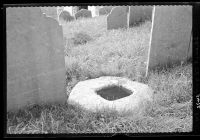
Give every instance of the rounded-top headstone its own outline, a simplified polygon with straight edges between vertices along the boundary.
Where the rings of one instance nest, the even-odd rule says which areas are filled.
[[[71,14],[67,11],[62,11],[59,16],[59,20],[62,24],[63,23],[69,22],[74,20],[74,17],[70,15]]]

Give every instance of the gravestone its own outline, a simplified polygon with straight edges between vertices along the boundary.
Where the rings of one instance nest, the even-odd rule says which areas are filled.
[[[99,9],[99,15],[106,15],[110,13],[113,7],[111,6],[105,6]]]
[[[129,27],[133,26],[134,25],[138,25],[143,22],[147,20],[151,20],[152,16],[152,14],[153,6],[130,6],[129,13]]]
[[[157,66],[164,66],[175,63],[179,63],[184,61],[192,57],[192,24],[192,7],[190,6],[157,6],[156,5],[154,13],[153,11],[152,28],[151,35],[149,52],[147,68],[146,74],[147,76],[148,69],[152,69],[156,67]]]
[[[51,103],[57,102],[61,103],[66,100],[65,95],[65,73],[64,50],[64,45],[62,28],[55,19],[48,17],[44,14],[42,14],[41,9],[37,7],[22,7],[18,8],[6,8],[6,15],[7,47],[7,110],[18,109],[25,106],[30,104]]]
[[[126,28],[128,27],[127,20],[128,6],[117,6],[119,7],[114,7],[111,11],[111,12],[107,17],[107,29],[109,30],[113,29]]]
[[[74,19],[74,17],[70,15],[71,14],[67,11],[62,11],[59,16],[59,21],[62,25],[63,24],[67,22],[73,21]]]
[[[75,16],[76,19],[81,18],[91,18],[92,16],[92,15],[91,11],[84,9],[82,9],[76,13]]]

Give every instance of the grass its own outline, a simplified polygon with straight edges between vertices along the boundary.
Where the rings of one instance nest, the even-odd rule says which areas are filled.
[[[135,28],[131,28],[128,30],[123,29],[107,31],[106,26],[105,16],[101,16],[98,21],[97,18],[93,20],[89,19],[83,20],[86,22],[83,27],[82,22],[84,21],[77,21],[77,23],[70,23],[64,27],[64,33],[67,32],[68,34],[72,33],[74,28],[75,29],[74,33],[75,34],[71,35],[72,39],[77,32],[83,32],[88,34],[93,39],[85,44],[83,45],[74,45],[71,41],[70,37],[66,36],[67,43],[66,47],[67,53],[65,58],[66,62],[66,66],[67,72],[66,74],[68,79],[73,78],[77,80],[82,80],[94,78],[107,75],[120,76],[129,78],[133,80],[137,80],[144,74],[145,70],[148,50],[145,48],[148,48],[148,43],[150,34],[151,22],[147,22],[147,23],[141,26]],[[93,23],[93,25],[89,24],[89,20]],[[100,22],[102,24],[96,24]],[[73,28],[71,24],[74,24]],[[92,26],[95,26],[93,30]],[[98,32],[97,28],[100,28]]]
[[[169,132],[188,132],[192,131],[192,63],[187,63],[183,65],[175,65],[169,68],[150,71],[149,75],[146,79],[144,75],[146,64],[151,22],[147,22],[137,27],[126,29],[113,30],[107,31],[106,26],[106,16],[101,16],[93,19],[87,19],[70,22],[63,26],[64,35],[66,40],[66,55],[65,60],[67,88],[67,95],[78,81],[109,75],[126,77],[132,80],[136,80],[143,83],[147,84],[155,90],[153,101],[144,112],[143,116],[128,117],[124,117],[114,111],[110,111],[94,113],[83,110],[78,106],[54,104],[44,105],[37,105],[29,106],[19,110],[7,113],[7,134],[35,134],[40,133],[44,134],[49,133],[118,133],[146,133]],[[81,44],[77,44],[72,41],[78,33],[83,33],[92,38]]]

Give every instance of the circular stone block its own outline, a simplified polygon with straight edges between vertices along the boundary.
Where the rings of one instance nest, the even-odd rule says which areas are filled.
[[[86,109],[90,111],[95,112],[107,109],[117,111],[120,113],[124,113],[128,111],[128,112],[137,113],[145,108],[147,104],[147,102],[151,102],[153,99],[153,91],[151,88],[144,84],[134,81],[132,81],[126,78],[118,77],[107,76],[94,79],[79,82],[72,90],[69,96],[68,101],[69,104],[77,104]],[[120,94],[116,92],[116,88],[111,92],[112,88],[109,93],[108,91],[102,96],[96,93],[101,93],[98,91],[106,91],[102,89],[105,89],[109,87],[121,87],[127,90],[129,94],[125,96],[121,96],[114,100],[109,100],[105,98],[106,94]]]

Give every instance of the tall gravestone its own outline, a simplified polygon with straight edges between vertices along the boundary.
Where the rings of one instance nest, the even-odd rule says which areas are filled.
[[[113,29],[126,28],[128,27],[127,19],[128,11],[128,6],[117,6],[119,7],[114,7],[111,11],[111,12],[107,17],[107,29],[109,30]]]
[[[147,74],[149,69],[155,68],[157,66],[162,66],[174,63],[178,63],[192,57],[192,6],[156,6],[153,15],[152,29],[150,43],[149,53],[147,67],[146,76]]]
[[[30,104],[51,103],[57,102],[61,103],[66,100],[65,95],[65,72],[64,51],[64,47],[62,27],[58,25],[58,23],[55,19],[48,17],[44,14],[42,14],[41,9],[37,7],[22,7],[18,8],[6,8],[6,20],[7,42],[7,110],[18,109],[22,107]]]
[[[91,18],[92,16],[92,15],[91,11],[84,9],[82,9],[76,13],[75,16],[76,19],[81,18]]]
[[[152,16],[152,14],[153,6],[130,6],[129,11],[129,27],[140,24],[141,23],[147,20],[151,20]]]

